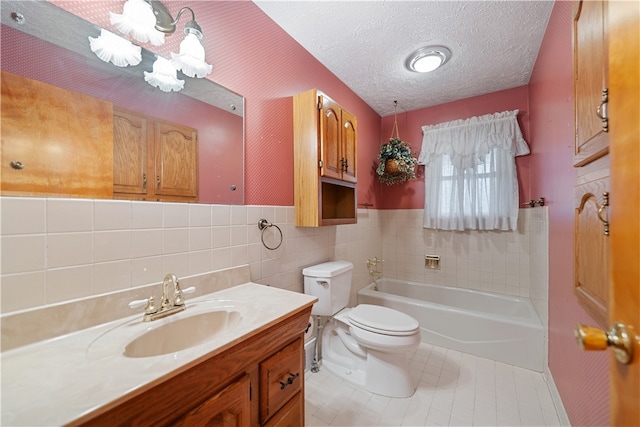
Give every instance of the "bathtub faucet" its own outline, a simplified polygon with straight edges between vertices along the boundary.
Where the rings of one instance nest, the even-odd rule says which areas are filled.
[[[377,265],[382,263],[384,260],[375,257],[372,259],[367,259],[367,267],[369,271],[370,276],[371,276],[373,281],[374,281],[382,276],[382,272],[381,272],[377,269]]]

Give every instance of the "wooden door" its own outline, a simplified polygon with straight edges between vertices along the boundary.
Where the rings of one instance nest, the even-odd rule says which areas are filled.
[[[341,110],[340,106],[325,96],[320,96],[319,101],[322,105],[320,121],[320,158],[322,163],[321,172],[322,176],[338,179],[342,179],[342,159],[340,147],[341,127]]]
[[[355,116],[347,111],[342,110],[341,135],[341,140],[342,156],[344,159],[344,164],[342,178],[345,181],[356,183],[357,181],[357,124]]]
[[[609,30],[610,129],[611,190],[610,222],[611,226],[611,284],[609,314],[612,322],[620,321],[635,329],[635,355],[630,364],[622,365],[612,357],[611,366],[611,425],[640,426],[640,313],[640,170],[640,54],[639,38],[640,30],[640,7],[637,1],[611,1],[608,8]]]
[[[173,123],[155,120],[155,142],[154,146],[155,166],[155,177],[154,190],[155,194],[163,196],[173,196],[197,198],[198,192],[198,151],[197,130]]]
[[[114,179],[113,184],[114,193],[119,193],[136,195],[142,198],[147,195],[148,178],[148,170],[147,151],[149,134],[148,129],[148,117],[114,107],[113,130],[114,157],[113,168]]]

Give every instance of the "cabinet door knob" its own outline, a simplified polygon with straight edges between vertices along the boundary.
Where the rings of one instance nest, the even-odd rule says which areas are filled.
[[[15,161],[13,161],[10,162],[10,166],[11,168],[16,170],[20,170],[24,169],[24,165],[22,162],[13,160]]]
[[[603,200],[603,202],[597,213],[599,219],[603,224],[603,231],[604,235],[609,235],[609,227],[608,214],[606,219],[602,217],[602,213],[606,211],[605,210],[609,205],[609,193],[607,192],[603,192],[602,194]]]
[[[608,103],[608,88],[602,89],[602,98],[601,103],[596,109],[596,114],[602,123],[602,129],[604,132],[608,132],[608,111],[607,107]]]
[[[299,376],[299,373],[293,374],[294,373],[290,373],[288,379],[284,382],[280,381],[281,386],[281,390],[285,389],[287,386],[292,384],[295,379]]]

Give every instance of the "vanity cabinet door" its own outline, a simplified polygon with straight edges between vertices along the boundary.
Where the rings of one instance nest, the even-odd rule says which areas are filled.
[[[280,411],[265,424],[265,427],[297,427],[304,426],[304,413],[302,409],[304,408],[304,393],[301,391],[296,394]]]
[[[148,119],[144,116],[120,109],[114,108],[113,128],[114,132],[114,162],[113,167],[114,175],[113,192],[146,196],[148,183],[147,171],[148,167]]]
[[[1,84],[1,190],[3,195],[53,196],[95,198],[111,198],[113,191],[113,107],[111,103],[10,73],[2,71]]]
[[[177,421],[174,425],[181,426],[204,426],[247,427],[250,425],[250,376],[246,375],[239,380],[233,383],[212,397]]]

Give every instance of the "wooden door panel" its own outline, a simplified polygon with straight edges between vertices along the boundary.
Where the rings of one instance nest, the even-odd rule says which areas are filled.
[[[575,135],[575,151],[574,166],[582,166],[608,153],[608,134],[603,131],[601,119],[595,113],[602,100],[602,90],[607,87],[607,56],[605,14],[605,1],[582,1],[577,3],[574,18],[574,50],[573,54],[574,62]]]
[[[346,167],[342,175],[342,179],[353,183],[357,182],[357,123],[354,115],[342,109],[341,141],[342,143],[342,154],[346,163]]]
[[[174,425],[179,426],[202,426],[247,427],[250,425],[250,402],[249,398],[250,390],[250,380],[249,375],[245,375],[243,378],[232,384],[216,395],[209,399],[176,422]]]
[[[327,97],[321,96],[322,107],[320,125],[320,145],[321,153],[320,157],[322,162],[321,175],[332,178],[341,179],[342,175],[341,164],[340,141],[341,131],[341,108],[335,103]]]
[[[198,153],[197,130],[188,127],[161,121],[156,121],[155,126],[155,194],[191,197],[197,197],[198,191]]]
[[[603,207],[603,193],[609,192],[609,179],[605,178],[575,187],[576,208],[575,213],[575,242],[574,246],[575,254],[575,291],[579,302],[582,306],[602,328],[607,328],[609,324],[607,310],[608,302],[609,254],[609,236],[604,234],[605,228],[601,217],[606,220],[608,214],[607,207]]]
[[[115,108],[114,113],[114,163],[113,167],[114,173],[114,193],[120,193],[142,195],[147,195],[147,156],[148,120],[144,116]]]

